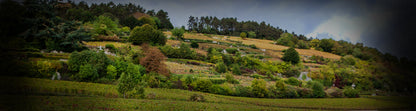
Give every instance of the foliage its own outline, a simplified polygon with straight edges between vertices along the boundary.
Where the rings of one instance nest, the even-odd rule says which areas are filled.
[[[286,85],[285,85],[283,80],[278,80],[277,82],[276,80],[275,86],[279,92],[280,91],[285,92],[287,90]]]
[[[165,45],[167,40],[167,39],[164,34],[160,31],[151,26],[151,25],[146,24],[140,27],[135,27],[131,32],[129,39],[132,43],[136,45],[140,45],[144,43],[148,43],[154,45]]]
[[[301,40],[299,40],[297,44],[297,48],[302,49],[309,49],[309,45],[308,42]]]
[[[199,94],[194,94],[190,97],[190,101],[201,102],[205,102],[206,100],[203,95]]]
[[[165,61],[166,57],[161,53],[159,49],[152,47],[150,47],[146,49],[142,49],[146,52],[145,53],[146,56],[140,59],[140,64],[144,66],[146,68],[146,72],[151,73],[149,72],[153,72],[161,74],[165,76],[169,76],[169,71],[166,67],[166,65],[162,62]]]
[[[251,82],[252,92],[255,97],[261,97],[259,98],[267,97],[268,91],[268,89],[266,87],[266,82],[262,79],[255,79]]]
[[[249,31],[248,33],[248,37],[251,38],[255,38],[256,37],[256,33],[253,31]]]
[[[119,81],[117,85],[117,91],[121,94],[123,94],[124,99],[126,95],[126,94],[139,95],[143,95],[140,97],[143,97],[144,91],[143,87],[143,83],[140,83],[140,81],[144,72],[140,72],[141,66],[130,63],[127,67],[126,72],[123,72],[118,80]]]
[[[80,70],[78,74],[75,75],[75,79],[78,81],[94,81],[98,79],[99,77],[97,69],[90,64],[88,64],[80,66]]]
[[[139,20],[132,16],[127,17],[125,18],[120,20],[120,25],[126,26],[130,28],[131,29],[136,28],[134,27],[143,25]]]
[[[284,54],[282,58],[284,61],[291,62],[292,64],[296,64],[300,62],[300,60],[299,53],[293,48],[289,48]]]
[[[350,98],[354,98],[359,97],[359,93],[357,89],[354,89],[350,87],[346,87],[346,89],[345,87],[343,93],[346,97]]]
[[[334,45],[334,40],[330,39],[322,39],[319,44],[319,47],[323,49],[323,51],[327,52],[331,52]]]
[[[209,92],[210,89],[212,85],[212,82],[210,80],[206,79],[199,79],[196,81],[196,85],[195,89],[199,91],[205,92]]]
[[[116,78],[118,74],[117,75],[117,71],[116,67],[115,67],[112,65],[108,65],[107,68],[107,78],[112,80],[115,79],[116,79]]]
[[[196,42],[192,41],[190,46],[193,48],[198,48],[199,46],[200,45]]]
[[[191,50],[190,46],[186,44],[182,43],[180,46],[180,48],[174,48],[168,45],[167,45],[160,47],[160,51],[165,55],[170,58],[180,58],[187,59],[202,60],[204,59],[203,55],[201,55],[197,54],[194,50]]]
[[[325,97],[326,92],[325,94],[324,89],[324,87],[321,83],[314,81],[311,83],[311,87],[313,92],[313,96],[316,98],[321,98]]]
[[[301,83],[302,82],[296,79],[298,78],[292,77],[288,78],[285,82],[285,83],[295,86],[299,86]]]
[[[337,98],[341,98],[345,96],[344,95],[343,90],[340,89],[335,87],[336,88],[327,89],[329,90],[328,93],[331,97]]]
[[[227,73],[225,76],[226,76],[226,81],[229,83],[234,84],[238,84],[239,82],[240,81],[236,80],[232,74]]]
[[[116,49],[114,45],[112,44],[106,44],[105,47],[106,48],[110,50],[115,50]]]
[[[238,50],[237,48],[228,48],[226,49],[227,53],[234,54],[239,51]]]
[[[283,33],[282,36],[281,34],[279,40],[278,38],[276,42],[278,43],[276,44],[292,47],[294,47],[297,41],[297,39],[293,37],[293,35],[289,33]]]
[[[177,37],[178,40],[183,40],[184,38],[184,36],[185,30],[180,28],[175,28],[171,30],[173,36]]]
[[[243,32],[242,33],[241,31],[240,36],[242,39],[246,39],[247,35],[247,33]]]
[[[242,74],[241,71],[240,66],[238,64],[234,64],[232,67],[232,73],[237,75],[241,75]]]
[[[156,29],[157,29],[157,26],[155,20],[151,18],[146,16],[143,16],[139,18],[138,19],[139,24],[143,24],[141,25],[147,24],[151,26]]]
[[[83,66],[89,64],[93,66],[90,66],[96,69],[94,70],[97,70],[98,75],[100,75],[92,80],[97,79],[101,77],[104,77],[106,73],[107,65],[110,64],[111,60],[105,55],[103,51],[97,53],[93,51],[85,50],[86,51],[78,52],[73,52],[70,57],[68,61],[68,64],[69,70],[77,72],[81,70],[80,66]],[[89,66],[86,68],[84,68],[86,71]],[[77,79],[80,80],[85,81],[82,79]],[[83,76],[78,76],[79,77],[85,77]],[[77,77],[77,75],[75,75],[76,77]]]
[[[97,36],[101,35],[108,36],[112,36],[116,34],[119,34],[120,30],[118,27],[118,21],[113,21],[110,17],[102,15],[97,18],[97,19],[92,22],[93,29],[92,33],[93,33],[92,35],[96,37]]]
[[[222,62],[220,62],[216,64],[215,67],[215,71],[217,71],[219,73],[225,73],[227,70],[227,66]]]

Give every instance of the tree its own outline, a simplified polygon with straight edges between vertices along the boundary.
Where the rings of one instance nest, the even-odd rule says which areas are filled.
[[[115,67],[112,65],[108,65],[107,68],[107,75],[108,79],[111,79],[112,80],[116,78],[117,76],[117,71],[116,67]]]
[[[132,16],[130,16],[124,19],[121,19],[120,23],[121,25],[130,27],[130,29],[132,29],[136,27],[136,26],[140,26],[144,24],[141,24],[139,20]]]
[[[234,64],[236,65],[233,65],[232,72],[234,74],[241,75],[241,73],[240,66],[238,64]]]
[[[140,72],[141,66],[130,63],[131,64],[128,64],[126,71],[122,73],[119,79],[117,80],[119,81],[116,88],[119,93],[123,94],[124,99],[125,98],[127,93],[132,91],[135,93],[132,93],[138,95],[136,94],[142,95],[144,94],[144,90],[143,86],[138,86],[143,84],[139,84],[141,77],[144,72]]]
[[[310,46],[314,48],[319,47],[319,42],[321,42],[317,39],[314,39],[310,41]]]
[[[80,66],[80,70],[78,74],[76,74],[75,79],[78,81],[94,81],[98,79],[99,77],[97,69],[90,64],[88,64]]]
[[[119,29],[118,28],[118,21],[113,21],[110,17],[102,15],[101,15],[94,21],[93,22],[93,36],[104,35],[106,36],[110,35],[111,36],[115,34],[118,34]]]
[[[144,49],[145,53],[146,56],[140,59],[140,64],[144,66],[146,68],[146,72],[149,72],[147,73],[153,72],[164,75],[165,76],[169,76],[169,71],[164,63],[164,62],[166,58],[163,54],[164,53],[161,53],[159,49],[152,47],[147,48],[149,49]]]
[[[293,64],[296,64],[300,62],[299,53],[292,47],[288,49],[287,49],[284,54],[282,59],[285,61],[290,62]]]
[[[240,36],[242,39],[246,39],[247,35],[245,32],[241,32],[240,35]]]
[[[167,39],[164,34],[160,31],[156,29],[153,26],[146,24],[140,27],[135,27],[131,32],[129,39],[129,41],[133,42],[133,44],[138,45],[140,45],[144,43],[149,43],[153,45],[165,45],[167,40]]]
[[[180,28],[173,28],[175,29],[171,30],[173,36],[176,36],[178,40],[182,40],[185,38],[183,38],[185,31],[184,29]]]
[[[288,33],[284,33],[280,35],[282,36],[277,40],[277,44],[291,47],[294,47],[295,43],[294,41],[296,41],[292,34]]]

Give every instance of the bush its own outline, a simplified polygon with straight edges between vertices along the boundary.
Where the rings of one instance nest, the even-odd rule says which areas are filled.
[[[246,39],[247,35],[247,33],[243,32],[242,33],[241,31],[240,36],[242,39]]]
[[[198,48],[199,46],[200,45],[196,42],[192,41],[191,46],[193,48]]]
[[[313,96],[316,98],[321,98],[325,97],[326,93],[324,91],[324,86],[319,82],[314,81],[310,84],[312,85]]]
[[[286,71],[281,74],[288,76],[286,77],[296,77],[300,75],[300,71],[296,69],[290,69]]]
[[[334,87],[336,88],[331,88],[327,90],[329,95],[332,97],[339,98],[345,97],[344,96],[343,91],[341,89]]]
[[[309,98],[313,97],[313,93],[311,89],[307,88],[299,88],[297,91],[300,97],[305,98]]]
[[[299,94],[298,94],[296,89],[293,87],[288,87],[285,94],[285,97],[290,98],[298,98],[299,96]]]
[[[267,97],[268,91],[268,89],[266,87],[266,82],[262,79],[254,79],[252,82],[251,86],[252,88],[252,92],[255,97],[261,97],[259,98]]]
[[[234,66],[233,64],[232,72],[233,74],[240,75],[242,74],[240,68],[241,67],[237,64],[235,64]]]
[[[252,95],[251,88],[249,87],[247,87],[239,85],[235,87],[235,94],[236,96],[247,97],[251,97]]]
[[[175,28],[171,30],[173,36],[176,36],[179,40],[183,40],[183,35],[184,37],[185,30],[181,28]]]
[[[210,80],[206,79],[200,79],[196,81],[196,85],[195,89],[199,91],[205,92],[209,92],[211,85],[212,87],[212,82]]]
[[[116,79],[117,75],[117,71],[116,67],[115,67],[112,65],[108,65],[107,68],[107,78],[112,80]]]
[[[249,31],[248,33],[248,37],[251,38],[255,38],[256,37],[256,33],[253,31]]]
[[[265,78],[261,75],[257,74],[254,74],[250,76],[253,78],[260,79]]]
[[[222,78],[210,78],[209,80],[214,84],[222,84],[226,82],[227,82],[227,80]]]
[[[345,90],[343,92],[346,97],[350,98],[354,98],[359,97],[359,93],[358,90],[354,89],[351,88],[351,87],[347,87],[343,89]]]
[[[250,44],[252,45],[249,45],[249,47],[254,49],[258,49],[254,44]]]
[[[144,49],[146,56],[140,59],[140,64],[143,65],[148,73],[153,72],[164,75],[165,76],[169,76],[169,71],[166,67],[166,66],[167,65],[162,62],[165,61],[166,57],[161,53],[159,49],[152,47],[148,47],[150,48]],[[147,46],[143,46],[141,47],[145,47]]]
[[[199,94],[194,94],[190,97],[190,101],[201,102],[205,102],[206,101],[203,95]]]
[[[236,80],[232,74],[226,74],[226,78],[227,82],[234,84],[238,84],[239,82],[240,81]]]
[[[229,48],[225,50],[227,51],[227,52],[231,54],[234,54],[239,51],[238,50],[237,48]]]
[[[80,68],[80,70],[78,74],[76,74],[75,79],[78,81],[94,81],[98,79],[99,77],[97,69],[90,64],[85,64],[87,65],[82,65]]]
[[[215,70],[219,73],[225,73],[227,70],[227,66],[222,62],[220,62],[215,65]]]
[[[132,30],[130,35],[129,40],[130,41],[135,45],[140,45],[144,43],[148,43],[154,45],[165,45],[167,40],[167,39],[163,33],[159,30],[155,29],[153,26],[146,24],[140,27],[136,27]]]
[[[296,79],[298,78],[291,77],[289,78],[284,82],[290,85],[297,86],[299,86],[301,83],[302,82]]]
[[[105,47],[106,48],[110,50],[115,50],[116,49],[114,45],[112,44],[106,44]]]
[[[287,90],[286,86],[283,81],[284,80],[278,80],[277,82],[276,80],[275,86],[278,91],[286,91]]]
[[[295,49],[291,47],[292,48],[290,48],[287,50],[285,52],[282,58],[284,61],[291,62],[292,64],[296,64],[300,62],[299,54]]]

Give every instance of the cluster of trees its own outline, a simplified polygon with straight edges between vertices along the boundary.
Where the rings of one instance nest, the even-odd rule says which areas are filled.
[[[269,24],[266,24],[264,21],[260,23],[253,21],[243,21],[239,22],[238,23],[237,18],[219,18],[210,16],[206,16],[198,17],[190,16],[188,20],[188,30],[191,31],[195,31],[201,33],[215,34],[228,35],[239,36],[243,32],[247,34],[246,36],[250,38],[256,38],[263,39],[276,40],[281,37],[279,36],[283,33],[287,33],[287,31],[283,30],[278,27],[274,27]],[[292,33],[294,36],[301,40],[307,40],[307,38],[303,35],[299,35]]]

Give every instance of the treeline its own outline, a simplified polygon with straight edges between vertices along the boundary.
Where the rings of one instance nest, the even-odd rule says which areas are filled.
[[[274,27],[269,24],[267,24],[263,21],[264,22],[259,23],[255,21],[243,21],[239,22],[238,23],[237,18],[220,18],[209,16],[205,16],[198,17],[190,16],[188,20],[188,30],[191,31],[195,31],[200,33],[217,34],[226,35],[239,36],[241,32],[250,33],[256,33],[251,37],[253,38],[264,39],[275,40],[279,39],[281,34],[286,33],[287,33],[287,30],[284,30],[278,27]],[[301,40],[311,40],[302,35],[298,35],[292,32],[292,34],[296,37]]]

